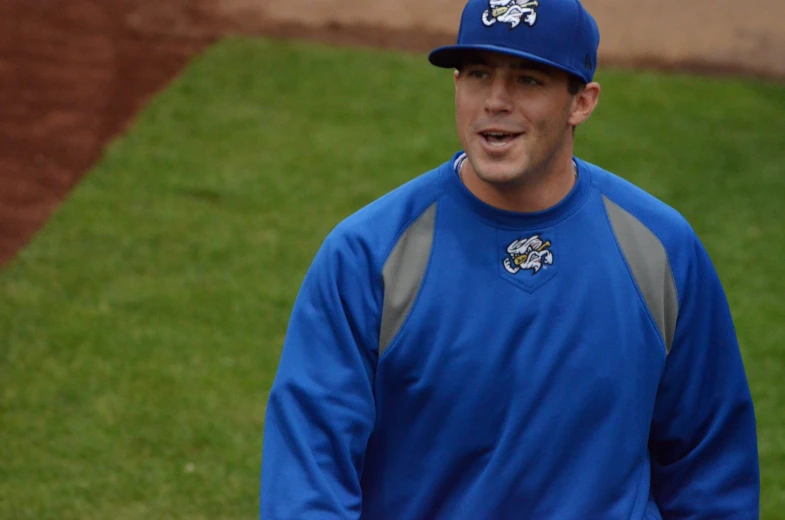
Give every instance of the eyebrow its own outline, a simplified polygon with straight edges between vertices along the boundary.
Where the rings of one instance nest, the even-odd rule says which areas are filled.
[[[552,77],[554,72],[552,70],[549,66],[526,60],[520,60],[512,64],[510,68],[523,71],[537,71]],[[462,62],[461,67],[470,66],[495,66],[492,62],[483,56],[475,55],[470,55]]]

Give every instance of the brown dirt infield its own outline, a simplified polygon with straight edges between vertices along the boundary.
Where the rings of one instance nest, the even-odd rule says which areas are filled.
[[[149,97],[161,89],[194,55],[225,34],[240,33],[314,40],[335,44],[377,46],[420,52],[453,40],[463,0],[263,0],[49,0],[0,0],[0,223],[0,266],[27,242],[82,175],[99,158],[106,142],[121,133]],[[659,0],[583,0],[596,17],[603,33],[599,66],[616,65],[785,78],[785,1],[759,0],[748,7],[733,0]]]

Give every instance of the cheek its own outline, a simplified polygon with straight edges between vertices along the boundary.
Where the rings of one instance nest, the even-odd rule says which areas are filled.
[[[545,107],[537,113],[534,125],[541,137],[548,138],[560,133],[566,127],[568,115],[561,106]]]
[[[473,119],[472,112],[464,105],[457,105],[455,114],[456,120],[456,124],[459,136],[463,139],[467,138],[471,132],[471,127],[473,123]]]
[[[462,122],[467,120],[467,111],[468,113],[467,104],[459,97],[456,98],[456,102],[455,111],[457,120]]]
[[[468,92],[464,89],[459,89],[456,95],[456,115],[459,120],[469,125],[476,118],[478,114],[482,112],[482,104],[477,93]]]

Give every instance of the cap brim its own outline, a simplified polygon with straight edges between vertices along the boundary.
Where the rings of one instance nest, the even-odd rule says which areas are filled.
[[[471,51],[475,51],[494,52],[517,57],[553,67],[583,78],[583,75],[577,71],[556,63],[528,53],[501,46],[491,45],[451,45],[437,48],[430,53],[428,57],[429,62],[435,66],[443,68],[457,68],[466,54]]]

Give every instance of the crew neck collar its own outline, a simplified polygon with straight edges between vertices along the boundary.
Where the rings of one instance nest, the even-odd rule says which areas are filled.
[[[575,184],[567,195],[554,206],[538,212],[516,212],[500,209],[483,202],[467,189],[459,177],[457,167],[465,156],[463,151],[456,153],[451,160],[442,166],[445,187],[446,191],[478,218],[496,227],[528,229],[546,227],[554,224],[568,216],[580,207],[584,201],[589,190],[591,173],[586,163],[574,157],[573,161],[577,169],[577,178]]]

